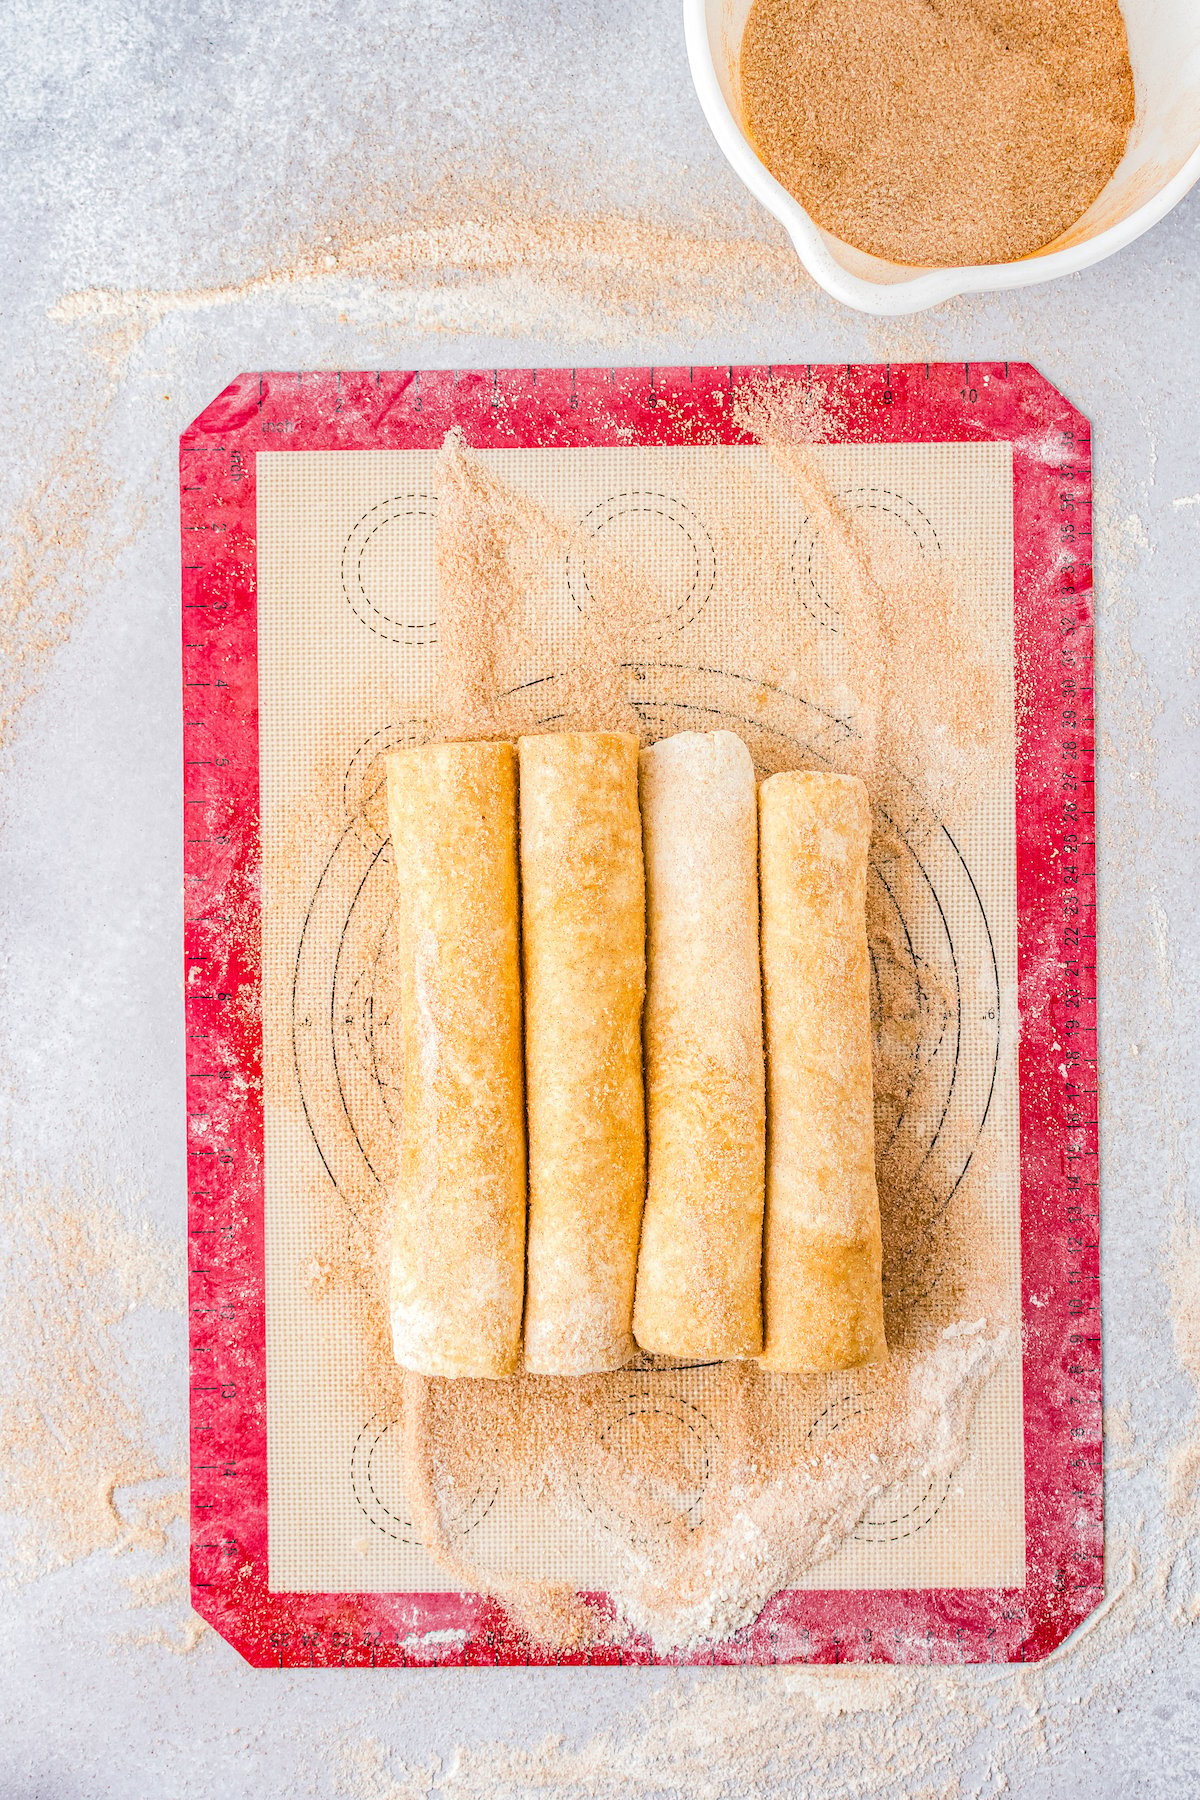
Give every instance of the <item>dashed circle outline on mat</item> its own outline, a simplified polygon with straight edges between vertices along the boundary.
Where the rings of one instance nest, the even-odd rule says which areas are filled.
[[[832,1437],[854,1418],[869,1416],[872,1409],[862,1404],[860,1396],[840,1395],[830,1400],[812,1422],[806,1435],[806,1443],[816,1438]],[[831,1414],[840,1414],[824,1430],[820,1429]]]
[[[411,718],[401,724],[388,724],[369,734],[358,746],[346,766],[342,783],[342,805],[348,819],[378,844],[383,835],[366,819],[366,804],[377,796],[385,779],[382,773],[369,791],[360,791],[357,806],[351,798],[352,784],[356,781],[363,782],[373,763],[394,751],[416,747],[423,741],[420,722]]]
[[[938,1484],[937,1475],[931,1475],[921,1496],[906,1510],[886,1520],[872,1519],[870,1506],[849,1536],[856,1541],[873,1544],[895,1543],[915,1535],[933,1522],[948,1498],[953,1475],[947,1475],[938,1498],[930,1507],[926,1505]],[[813,1422],[805,1440],[811,1442],[816,1436],[831,1437],[854,1419],[870,1417],[872,1407],[862,1404],[862,1396],[840,1395],[831,1400]],[[825,1432],[818,1431],[823,1421],[835,1413],[840,1414]],[[892,1532],[891,1528],[913,1520],[918,1513],[923,1514],[916,1523],[908,1523],[906,1529]],[[889,1496],[886,1492],[880,1499],[886,1504]],[[891,1533],[886,1536],[875,1535],[886,1531]]]
[[[838,490],[832,497],[838,505],[849,503],[848,510],[853,512],[870,511],[882,512],[897,519],[912,532],[923,555],[942,557],[944,552],[934,524],[925,510],[903,493],[873,484]],[[839,610],[824,596],[813,575],[812,560],[820,541],[819,535],[812,532],[810,519],[806,515],[802,520],[789,552],[789,572],[794,592],[802,607],[821,629],[840,636]],[[799,564],[802,546],[804,550],[804,577],[816,604],[812,603],[805,591]],[[880,495],[882,499],[853,501],[855,495]],[[886,499],[898,502],[900,508],[885,504]],[[914,513],[926,529],[914,521]]]
[[[373,633],[395,644],[413,649],[437,645],[437,616],[424,621],[396,620],[372,599],[362,578],[363,558],[375,536],[398,519],[418,517],[437,519],[437,495],[410,493],[379,501],[358,519],[344,543],[340,563],[340,577],[343,593],[353,612]]]
[[[391,1428],[400,1422],[397,1417],[388,1418],[379,1426],[380,1415],[376,1414],[363,1425],[352,1448],[350,1464],[350,1480],[355,1499],[364,1514],[377,1530],[396,1541],[415,1547],[423,1547],[423,1542],[410,1517],[396,1513],[381,1496],[375,1484],[373,1469],[375,1452]],[[499,1494],[499,1478],[494,1476],[490,1485],[481,1479],[479,1486],[462,1507],[442,1520],[448,1533],[464,1537],[477,1529],[495,1505]],[[401,1528],[398,1532],[382,1522],[365,1502],[360,1491],[360,1465],[363,1455],[366,1463],[361,1469],[361,1477],[378,1512]],[[367,1449],[363,1449],[364,1440],[377,1424],[378,1428]]]
[[[924,1492],[908,1509],[887,1520],[876,1520],[871,1518],[869,1509],[850,1535],[856,1542],[872,1544],[893,1544],[914,1536],[931,1525],[948,1500],[953,1482],[953,1472],[940,1476],[934,1471],[929,1476]],[[905,1529],[892,1531],[890,1527],[906,1525]],[[931,1503],[930,1497],[936,1493],[937,1497]],[[880,1498],[886,1502],[887,1494]],[[916,1519],[916,1523],[905,1523]]]
[[[396,1515],[379,1497],[374,1487],[370,1467],[374,1444],[364,1454],[368,1457],[363,1479],[380,1511],[404,1528],[398,1532],[381,1523],[364,1501],[359,1489],[358,1462],[364,1440],[376,1422],[374,1416],[362,1426],[352,1448],[350,1462],[350,1481],[355,1500],[369,1522],[380,1532],[398,1542],[415,1546],[421,1542],[410,1519]]]
[[[672,1391],[658,1396],[644,1386],[632,1390],[609,1404],[607,1424],[596,1434],[596,1444],[602,1446],[613,1431],[625,1420],[657,1413],[670,1413],[682,1427],[696,1438],[702,1466],[702,1476],[693,1499],[681,1515],[689,1530],[695,1532],[701,1522],[704,1496],[711,1481],[712,1463],[708,1442],[720,1439],[716,1425],[695,1403]],[[647,1544],[653,1541],[653,1528],[645,1526],[605,1499],[593,1488],[591,1500],[585,1490],[583,1472],[578,1471],[575,1480],[576,1492],[580,1502],[599,1527],[610,1533],[616,1533],[619,1529],[633,1527]]]
[[[378,1037],[381,1022],[376,1005],[378,967],[396,917],[394,907],[386,919],[374,952],[351,982],[349,997],[342,1002],[339,1021],[349,1052],[356,1060],[361,1072],[370,1076],[390,1121],[396,1130],[401,1129],[402,1119],[393,1108],[390,1097],[403,1094],[403,1078],[393,1078],[385,1072]],[[352,1005],[361,991],[363,997],[361,1003]],[[359,1031],[352,1036],[351,1027],[356,1022]],[[381,1021],[386,1026],[390,1014]]]
[[[716,586],[717,562],[715,547],[707,527],[686,504],[674,496],[650,489],[629,489],[608,497],[588,510],[580,521],[580,529],[588,529],[592,538],[597,540],[604,529],[620,518],[639,513],[662,517],[678,528],[690,545],[694,566],[691,584],[685,598],[655,622],[658,629],[684,630],[706,609]],[[566,555],[567,586],[578,611],[585,614],[595,599],[588,579],[585,555],[581,559],[569,548]]]

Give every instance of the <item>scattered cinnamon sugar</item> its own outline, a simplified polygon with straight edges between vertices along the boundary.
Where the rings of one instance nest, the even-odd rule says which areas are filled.
[[[131,1649],[156,1648],[178,1656],[187,1656],[211,1636],[211,1627],[191,1611],[187,1564],[182,1555],[179,1560],[124,1579],[128,1593],[127,1608],[136,1612],[153,1612],[161,1620],[165,1613],[167,1621],[117,1633],[114,1638],[114,1646]],[[185,1516],[187,1509],[180,1507],[180,1518]]]
[[[544,725],[550,679],[555,723],[587,717],[585,729],[640,732],[640,723],[628,697],[628,663],[648,622],[664,605],[646,572],[634,569],[611,552],[599,554],[578,528],[572,529],[498,477],[451,432],[447,438],[438,467],[439,520],[438,555],[440,675],[435,734],[442,737],[516,736]],[[564,657],[538,639],[530,624],[556,562],[587,547],[588,583],[595,601],[578,621]]]
[[[914,778],[937,811],[952,811],[957,796],[979,786],[995,763],[997,706],[1002,674],[994,646],[982,646],[970,626],[963,573],[948,553],[931,562],[915,539],[889,537],[885,544],[869,526],[869,514],[852,512],[830,489],[811,450],[835,432],[818,386],[760,380],[746,382],[734,392],[733,420],[763,444],[802,500],[837,594],[853,675],[856,735],[847,749],[847,770],[860,774],[872,791],[877,836],[885,819],[906,819],[910,807],[903,790]]]
[[[874,0],[753,0],[740,51],[741,97],[748,130],[765,164],[820,225],[850,245],[901,265],[994,264],[1027,256],[1049,244],[1087,211],[1121,160],[1134,115],[1134,94],[1125,27],[1115,0]]]
[[[241,282],[170,289],[91,287],[64,294],[48,311],[52,321],[86,329],[99,356],[114,369],[144,335],[170,316],[220,310],[269,299],[313,306],[392,334],[405,327],[433,338],[466,331],[502,337],[556,335],[564,341],[625,346],[632,326],[660,335],[693,336],[732,316],[752,319],[756,305],[783,291],[801,298],[813,291],[791,248],[769,229],[756,236],[753,222],[732,231],[724,211],[696,212],[683,225],[674,211],[657,220],[613,209],[568,212],[555,197],[531,184],[474,179],[440,183],[415,213],[383,194],[380,219],[340,218]]]

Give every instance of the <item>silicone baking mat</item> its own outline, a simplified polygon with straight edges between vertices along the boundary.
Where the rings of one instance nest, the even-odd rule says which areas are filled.
[[[402,1665],[490,1661],[1014,1660],[1047,1653],[1098,1601],[1102,1578],[1091,747],[1090,478],[1088,426],[1033,370],[1017,364],[880,367],[242,376],[182,439],[189,1163],[192,1290],[194,1597],[197,1608],[254,1663]],[[753,489],[769,500],[749,535],[777,530],[790,579],[830,665],[824,685],[836,694],[838,648],[817,542],[786,486],[732,419],[738,386],[761,380],[816,389],[835,426],[814,456],[844,508],[869,510],[927,557],[952,556],[979,630],[1005,652],[1008,714],[992,792],[967,797],[952,819],[915,818],[904,843],[920,879],[875,883],[924,898],[898,910],[897,925],[952,999],[952,1017],[930,1020],[925,1073],[941,1100],[921,1165],[940,1206],[955,1200],[981,1140],[991,1153],[984,1214],[1020,1297],[1024,1342],[984,1390],[964,1465],[951,1481],[912,1481],[874,1503],[842,1548],[731,1640],[663,1658],[636,1636],[571,1657],[537,1650],[485,1598],[456,1592],[411,1528],[395,1421],[355,1395],[353,1295],[312,1300],[321,1189],[351,1215],[364,1186],[384,1181],[397,1089],[377,971],[391,867],[360,795],[379,752],[401,741],[436,680],[436,453],[452,426],[516,492],[650,564],[665,603],[663,626],[630,681],[650,735],[702,723],[742,730],[762,768],[836,760],[845,721],[833,707],[777,694],[752,706],[732,652],[745,588],[728,525]],[[605,1531],[568,1531],[485,1481],[464,1497],[456,1526],[477,1560],[603,1592],[612,1569]],[[702,1506],[707,1371],[672,1371],[665,1404],[678,1408]],[[568,552],[540,623],[547,644],[589,595],[586,557]],[[655,694],[653,676],[688,657],[687,700]],[[921,1123],[902,1112],[887,1124],[898,1155]],[[627,1404],[653,1379],[633,1372]],[[837,1429],[828,1406],[808,1429]]]

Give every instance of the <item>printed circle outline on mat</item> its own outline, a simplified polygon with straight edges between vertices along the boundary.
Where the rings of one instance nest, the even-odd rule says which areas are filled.
[[[685,629],[706,609],[716,585],[717,561],[711,534],[691,509],[675,497],[654,490],[631,489],[612,496],[589,509],[579,523],[597,541],[607,530],[630,535],[629,521],[658,519],[675,528],[672,533],[656,528],[657,545],[640,547],[636,555],[636,567],[679,568],[667,596],[667,611],[646,623],[660,631]],[[588,576],[587,553],[569,549],[566,556],[566,582],[579,613],[586,613],[596,598]],[[656,527],[642,527],[643,536]]]
[[[856,1542],[876,1544],[891,1544],[912,1537],[929,1526],[946,1504],[953,1482],[953,1475],[920,1472],[897,1483],[874,1502],[850,1535]],[[889,1517],[879,1518],[878,1513],[890,1513]]]
[[[635,1353],[633,1359],[626,1367],[633,1374],[658,1374],[708,1368],[722,1368],[725,1359],[711,1357],[671,1357],[643,1351],[635,1343]]]
[[[353,821],[343,832],[326,862],[305,917],[292,978],[292,1060],[307,1127],[329,1178],[342,1199],[357,1215],[387,1181],[396,1128],[379,1071],[378,1043],[383,1012],[376,1004],[374,984],[396,905],[390,839],[370,848]],[[370,1050],[365,1069],[361,1052],[365,1040]],[[366,970],[372,971],[367,982],[359,981]]]
[[[386,1498],[390,1488],[400,1492],[400,1457],[396,1437],[388,1441],[388,1433],[401,1421],[376,1415],[363,1426],[353,1446],[350,1468],[351,1484],[357,1504],[376,1529],[396,1541],[417,1547],[423,1544],[406,1509],[401,1511]],[[472,1495],[459,1498],[456,1505],[446,1507],[441,1514],[447,1533],[464,1537],[480,1525],[496,1503],[499,1492],[498,1476],[489,1480],[482,1479]]]
[[[339,565],[343,593],[354,614],[373,632],[395,644],[415,649],[437,644],[435,597],[431,616],[414,619],[398,617],[388,607],[393,603],[387,593],[387,564],[402,561],[412,567],[433,566],[435,553],[432,539],[437,512],[437,495],[411,493],[393,496],[372,506],[359,518],[345,541]],[[414,532],[410,526],[401,534],[395,528],[408,520],[429,520],[429,530]],[[415,537],[416,541],[408,550],[403,547],[404,537]]]
[[[378,765],[390,752],[417,747],[426,740],[424,731],[417,721],[411,719],[400,724],[388,724],[371,733],[358,747],[347,765],[342,782],[342,801],[345,817],[362,832],[364,841],[374,848],[388,835],[386,809],[386,788],[384,771]]]
[[[872,484],[837,490],[832,496],[835,502],[852,513],[870,511],[893,517],[914,537],[923,556],[942,559],[943,549],[934,524],[927,513],[907,496],[894,490]],[[819,537],[806,514],[793,541],[789,557],[789,571],[794,591],[801,605],[822,629],[838,635],[841,630],[838,609],[825,594],[815,571],[822,547]]]
[[[394,930],[397,900],[390,839],[371,817],[379,812],[382,771],[373,777],[373,767],[387,752],[422,742],[421,728],[411,719],[381,727],[362,741],[347,766],[341,788],[348,821],[327,860],[305,915],[293,972],[291,1018],[293,1070],[308,1130],[330,1181],[355,1218],[386,1179],[400,1117],[403,1060],[390,1040],[393,1017],[400,1024],[388,971],[396,959],[388,954]]]
[[[909,924],[894,890],[877,857],[869,863],[868,879],[869,953],[875,1129],[877,1163],[890,1149],[923,1068],[936,1055],[951,1024],[948,1005],[934,1018],[934,998],[937,993],[936,975],[918,954]],[[899,1093],[889,1118],[889,1089],[883,1078],[884,1069],[903,1064]],[[905,1016],[916,1023],[907,1045],[897,1024]]]
[[[876,1498],[850,1536],[864,1543],[893,1543],[912,1536],[932,1523],[948,1497],[953,1477],[948,1475],[942,1484],[932,1475],[907,1507],[905,1502],[914,1483],[913,1477],[900,1481]],[[853,1420],[869,1418],[873,1410],[860,1395],[843,1394],[835,1396],[817,1416],[807,1434],[806,1442],[832,1438]],[[879,1518],[879,1512],[889,1513],[887,1518]],[[922,1479],[918,1475],[915,1482],[919,1487]]]
[[[378,1089],[392,1125],[398,1129],[402,1122],[399,1098],[403,1092],[403,1054],[398,1042],[401,1025],[399,991],[380,974],[381,966],[395,967],[398,951],[395,941],[398,908],[392,907],[372,959],[351,980],[348,991],[335,1000],[335,1045],[344,1044],[347,1055]]]
[[[842,1394],[832,1398],[813,1421],[806,1435],[806,1442],[821,1441],[834,1436],[854,1419],[869,1417],[873,1409],[863,1403],[863,1396]]]
[[[628,1535],[630,1528],[643,1544],[652,1545],[659,1533],[681,1522],[692,1532],[701,1522],[704,1496],[711,1479],[712,1461],[711,1448],[718,1439],[717,1428],[702,1409],[673,1391],[657,1393],[646,1379],[607,1406],[607,1417],[594,1436],[595,1453],[615,1463],[618,1479],[650,1499],[652,1517],[640,1516],[632,1506],[622,1506],[609,1487],[602,1486],[599,1471],[581,1469],[576,1478],[576,1492],[585,1509],[606,1532]],[[667,1453],[679,1458],[679,1478],[673,1483],[665,1476],[656,1481],[646,1473],[644,1446],[645,1431],[638,1422],[662,1417],[673,1421],[677,1431]]]

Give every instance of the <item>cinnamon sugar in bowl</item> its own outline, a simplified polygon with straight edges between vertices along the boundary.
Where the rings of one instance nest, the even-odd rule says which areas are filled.
[[[1019,233],[993,232],[995,252],[984,257],[989,231],[964,229],[948,237],[949,256],[934,255],[927,232],[914,238],[914,255],[899,261],[904,234],[863,237],[813,200],[827,221],[824,225],[771,172],[758,153],[748,123],[745,99],[744,38],[753,0],[684,0],[688,54],[699,98],[718,143],[746,186],[783,224],[808,272],[836,298],[862,311],[883,315],[917,312],[958,294],[1025,286],[1079,270],[1125,246],[1164,216],[1200,175],[1200,7],[1192,0],[1121,0],[1134,88],[1133,122],[1117,165],[1081,215],[1070,220],[1070,207],[1056,223],[1056,236],[1032,249]],[[899,70],[882,60],[879,80],[918,90],[922,79],[939,80],[938,68]],[[915,218],[923,213],[912,167],[897,170],[897,190],[906,193]],[[761,30],[750,78],[757,78],[758,138],[764,138]],[[1103,95],[1112,121],[1122,123],[1119,72],[1113,67],[1113,93]],[[1058,75],[1065,106],[1088,104],[1085,83],[1075,93]],[[954,261],[956,243],[971,245],[978,262]],[[883,255],[846,241],[849,234],[877,244]],[[914,144],[914,161],[925,167],[925,154]],[[1125,71],[1124,104],[1128,106],[1128,75]]]

